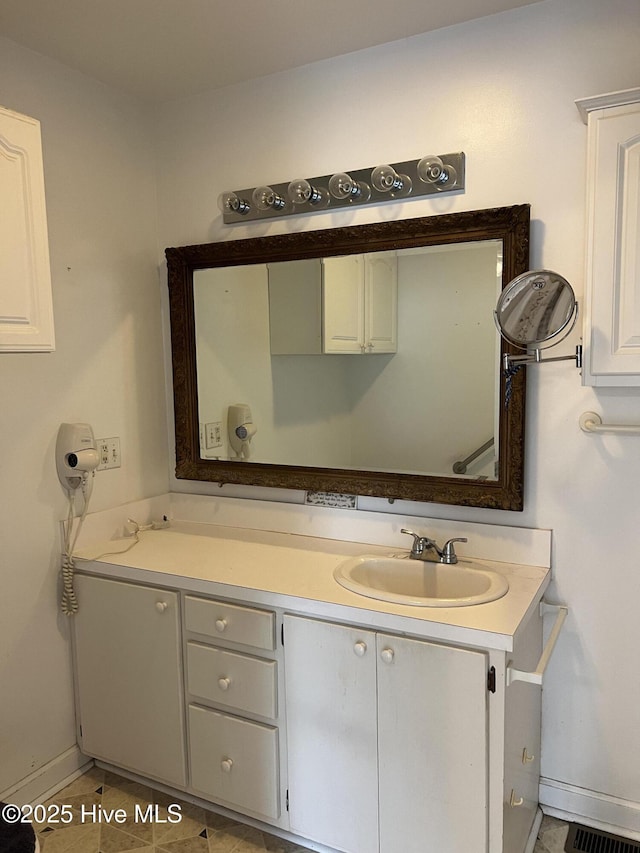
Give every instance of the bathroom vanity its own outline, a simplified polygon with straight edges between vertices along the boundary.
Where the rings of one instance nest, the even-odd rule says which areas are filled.
[[[508,580],[508,592],[496,600],[472,606],[427,607],[401,604],[360,595],[338,584],[332,574],[340,563],[363,554],[386,557],[398,549],[281,533],[264,532],[185,522],[166,530],[150,531],[128,552],[82,563],[75,581],[80,610],[74,618],[74,650],[79,745],[84,753],[99,761],[262,826],[316,850],[355,853],[522,853],[526,848],[537,811],[540,743],[540,686],[514,679],[536,668],[542,649],[541,599],[550,577],[546,568],[474,560],[474,567],[494,570]]]

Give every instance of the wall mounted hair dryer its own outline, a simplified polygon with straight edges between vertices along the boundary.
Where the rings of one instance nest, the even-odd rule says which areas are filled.
[[[250,443],[257,430],[253,423],[251,411],[247,404],[238,403],[229,406],[228,411],[228,432],[229,442],[235,453],[235,460],[247,461],[250,457]]]
[[[81,487],[86,501],[91,490],[94,473],[99,463],[99,456],[91,425],[80,423],[73,424],[63,423],[59,428],[56,446],[56,464],[58,476],[63,487],[67,492],[72,492]]]

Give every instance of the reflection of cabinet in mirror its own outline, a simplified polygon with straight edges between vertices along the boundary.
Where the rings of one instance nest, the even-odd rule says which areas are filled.
[[[338,353],[395,353],[397,349],[397,260],[395,252],[381,252],[370,255],[352,255],[269,264],[269,302],[271,355]]]

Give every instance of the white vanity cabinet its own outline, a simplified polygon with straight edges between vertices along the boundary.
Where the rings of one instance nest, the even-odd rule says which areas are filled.
[[[542,621],[538,604],[549,580],[545,569],[513,567],[508,595],[482,606],[434,611],[427,608],[388,606],[357,597],[334,582],[332,571],[340,556],[322,551],[322,542],[298,542],[266,533],[226,539],[168,531],[151,531],[123,558],[124,564],[86,563],[76,577],[79,611],[73,618],[79,745],[86,754],[143,780],[155,780],[221,810],[325,853],[525,853],[538,807],[540,736],[540,686],[526,681],[542,660]],[[283,546],[272,552],[255,541],[259,537]],[[173,568],[186,553],[184,577]]]
[[[184,744],[184,712],[179,597],[175,591],[79,574],[75,580],[79,609],[73,618],[78,732],[81,749],[87,755],[181,788],[186,786],[186,758]]]
[[[640,254],[637,247],[640,230],[640,88],[577,101],[577,105],[588,127],[586,271],[583,384],[595,386],[640,386]]]
[[[184,610],[188,742],[190,770],[190,789],[200,796],[262,819],[277,822],[281,814],[279,707],[278,702],[278,662],[275,658],[275,612],[239,605],[215,599],[185,595]]]
[[[323,844],[352,853],[422,853],[426,848],[445,853],[486,853],[488,829],[487,683],[488,655],[481,651],[458,648],[293,616],[285,616],[286,686],[290,819],[292,831]]]
[[[397,259],[394,251],[368,254],[323,258],[323,295],[324,305],[323,352],[328,353],[395,353],[397,349]]]

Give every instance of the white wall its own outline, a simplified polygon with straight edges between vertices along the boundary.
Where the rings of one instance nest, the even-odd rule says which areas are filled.
[[[98,437],[121,437],[122,469],[97,473],[91,508],[100,509],[167,490],[168,466],[160,312],[160,290],[157,267],[155,176],[149,118],[139,104],[4,39],[0,39],[0,104],[41,120],[57,348],[53,354],[0,354],[0,527],[2,592],[0,599],[0,792],[10,787],[75,745],[73,702],[67,623],[57,607],[60,540],[57,521],[66,515],[66,501],[55,471],[54,450],[58,425],[64,421],[88,421]]]
[[[530,202],[533,217],[531,265],[557,269],[573,283],[579,297],[583,292],[586,130],[573,103],[578,98],[639,85],[640,4],[635,0],[550,0],[544,3],[166,105],[159,114],[160,178],[160,241],[163,246],[186,244]],[[638,543],[640,437],[591,437],[580,432],[577,419],[583,410],[601,411],[611,421],[640,421],[640,392],[582,389],[577,371],[567,362],[529,370],[525,510],[523,514],[396,503],[396,511],[554,529],[554,581],[549,598],[568,602],[572,611],[545,689],[543,774],[559,782],[640,804],[640,728],[637,724],[640,682],[635,673],[635,650],[640,645]],[[235,227],[222,226],[215,199],[221,190],[419,157],[427,153],[465,150],[468,159],[467,190],[461,195]],[[369,498],[359,505],[386,512],[389,504]],[[566,344],[567,353],[578,340],[578,331]]]

